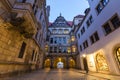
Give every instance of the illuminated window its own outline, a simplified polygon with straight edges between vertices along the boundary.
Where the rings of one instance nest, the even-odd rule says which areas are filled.
[[[48,45],[45,45],[45,50],[48,51]]]
[[[64,31],[64,34],[68,34],[69,32],[68,28],[67,30],[66,28]]]
[[[109,71],[109,68],[105,58],[104,55],[103,55],[100,53],[99,52],[96,56],[96,60],[97,66],[98,71]]]
[[[67,52],[70,53],[71,51],[70,47],[68,47]]]
[[[74,46],[72,46],[72,52],[76,52],[76,47]]]
[[[120,47],[118,48],[117,49],[115,55],[116,60],[119,66],[120,69]]]
[[[72,36],[71,39],[71,41],[75,41],[75,36]]]

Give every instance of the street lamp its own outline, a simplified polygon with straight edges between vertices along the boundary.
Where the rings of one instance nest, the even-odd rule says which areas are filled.
[[[85,54],[81,55],[84,57],[82,58],[86,58],[86,55]]]

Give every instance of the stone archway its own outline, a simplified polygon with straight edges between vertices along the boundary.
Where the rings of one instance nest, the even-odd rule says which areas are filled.
[[[46,59],[44,64],[44,68],[50,68],[51,63],[50,59]]]
[[[60,68],[58,67],[62,68],[64,68],[66,67],[66,63],[64,58],[59,57],[54,59],[53,68]],[[64,67],[62,67],[62,66],[63,66]]]
[[[75,68],[75,66],[76,64],[74,59],[70,58],[69,61],[69,68]]]
[[[62,62],[58,62],[57,64],[57,68],[64,68],[64,63]]]

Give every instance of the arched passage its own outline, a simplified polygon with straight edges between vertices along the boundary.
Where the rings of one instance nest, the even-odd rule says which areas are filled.
[[[57,58],[54,60],[53,67],[54,68],[65,68],[66,64],[65,63],[65,59],[61,58]]]
[[[69,58],[69,68],[75,68],[75,60],[71,58],[70,60]]]
[[[57,64],[57,68],[64,68],[64,63],[62,62],[58,62]]]
[[[50,59],[46,59],[44,64],[44,68],[50,68]]]

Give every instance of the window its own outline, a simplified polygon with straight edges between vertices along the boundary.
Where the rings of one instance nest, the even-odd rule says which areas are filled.
[[[99,37],[97,32],[95,32],[90,38],[92,44],[99,40]]]
[[[112,30],[109,24],[107,22],[104,26],[103,24],[104,31],[105,29],[106,34],[110,34],[108,33],[112,32]]]
[[[71,36],[71,41],[74,42],[75,40],[75,36]]]
[[[68,54],[69,53],[71,53],[71,48],[69,46],[67,49]]]
[[[66,28],[64,31],[64,34],[68,34],[69,32],[68,28],[67,30]]]
[[[66,47],[63,48],[63,53],[67,53]]]
[[[63,32],[63,29],[59,29],[58,32],[60,34],[64,33]]]
[[[82,51],[82,45],[80,45],[80,51]]]
[[[81,35],[85,32],[85,28],[83,27],[81,30]]]
[[[57,47],[54,47],[54,53],[57,53]]]
[[[67,37],[63,37],[63,43],[66,44],[67,43],[66,38]]]
[[[106,24],[105,24],[102,26],[105,32],[105,34],[109,34],[110,33],[119,27],[120,27],[120,20],[117,14],[115,14],[112,18],[107,21]]]
[[[57,44],[57,37],[55,37],[54,40],[54,44]]]
[[[36,15],[38,8],[38,6],[36,6],[36,8],[34,12],[34,15]]]
[[[120,69],[120,47],[119,47],[116,49],[115,58],[119,66]]]
[[[88,27],[92,24],[93,20],[92,14],[87,21],[86,23]]]
[[[96,59],[96,66],[99,72],[100,71],[109,71],[109,67],[104,56],[100,51],[98,54],[97,52]]]
[[[84,41],[83,44],[84,49],[88,47],[88,43],[86,39],[85,43]]]
[[[100,13],[102,11],[103,7],[102,8],[101,4],[98,4],[97,8],[96,6],[97,13]]]
[[[26,1],[27,0],[22,0],[22,3],[25,3]]]
[[[25,52],[26,44],[27,43],[23,42],[20,50],[18,58],[23,58],[24,52]]]
[[[76,47],[74,46],[72,46],[72,52],[75,53],[76,51]]]
[[[34,52],[36,51],[33,50],[31,61],[33,61],[34,57]]]
[[[34,59],[35,62],[37,59],[37,51],[34,56],[35,56]]]
[[[50,43],[53,44],[53,38],[50,38]]]
[[[91,15],[89,19],[90,23],[94,22],[93,21],[93,17]]]
[[[57,29],[52,29],[52,33],[55,34],[57,33]]]
[[[78,33],[78,38],[80,38],[80,33]]]
[[[60,45],[59,49],[59,53],[63,52],[62,51],[62,47]]]
[[[33,10],[35,7],[35,5],[37,0],[34,0],[34,2],[32,8]]]
[[[50,46],[50,53],[54,52],[53,51],[53,47]]]
[[[90,24],[88,20],[87,21],[86,23],[89,28]]]
[[[59,37],[59,45],[63,44],[62,43],[62,37]]]
[[[107,4],[109,1],[110,0],[101,0],[97,6],[96,9],[97,13],[99,14],[102,10]]]
[[[111,24],[112,23],[114,28],[116,29],[116,28],[120,27],[120,20],[116,14],[111,20]]]
[[[101,2],[103,6],[107,5],[107,4],[109,0],[101,0]]]

